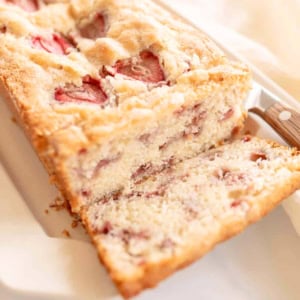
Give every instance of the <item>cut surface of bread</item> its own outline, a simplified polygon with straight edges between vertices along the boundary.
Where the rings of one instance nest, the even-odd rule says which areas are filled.
[[[137,182],[149,175],[218,144],[228,138],[242,126],[245,116],[242,105],[250,87],[250,74],[246,66],[228,60],[224,55],[205,35],[179,20],[149,0],[47,1],[2,1],[0,7],[0,80],[39,156],[58,187],[71,204],[72,210],[77,212],[105,195],[116,193],[132,180]]]
[[[124,297],[130,297],[149,287],[153,286],[176,270],[185,266],[203,255],[218,243],[240,232],[248,225],[258,220],[266,214],[282,200],[300,187],[300,153],[267,141],[247,136],[232,143],[213,149],[152,175],[138,183],[132,183],[116,194],[99,200],[84,211],[82,217],[97,248],[102,261]]]

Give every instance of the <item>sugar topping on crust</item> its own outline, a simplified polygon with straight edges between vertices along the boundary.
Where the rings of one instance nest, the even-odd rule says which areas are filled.
[[[101,1],[8,1],[1,0],[0,5],[0,17],[2,25],[0,34],[1,76],[11,94],[16,94],[21,100],[16,102],[17,106],[29,114],[27,118],[32,125],[39,123],[39,133],[56,139],[63,134],[63,128],[74,126],[78,140],[83,144],[99,142],[116,131],[125,130],[133,123],[143,124],[145,118],[154,122],[167,111],[173,111],[180,105],[186,105],[207,97],[221,86],[230,85],[232,81],[240,81],[245,87],[245,94],[248,89],[249,73],[245,66],[227,61],[223,54],[208,38],[191,27],[184,24],[150,1],[132,1],[128,2],[119,0]],[[75,145],[71,145],[68,151],[73,151]]]

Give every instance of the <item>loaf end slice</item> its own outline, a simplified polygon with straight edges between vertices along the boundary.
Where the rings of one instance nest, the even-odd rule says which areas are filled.
[[[300,187],[300,153],[292,149],[282,147],[274,143],[247,136],[234,142],[209,151],[156,174],[137,184],[133,184],[111,197],[105,197],[82,212],[82,218],[98,250],[99,256],[123,296],[129,298],[148,288],[152,287],[178,269],[183,268],[209,251],[218,243],[240,232],[250,224],[260,219],[275,207],[278,203]]]

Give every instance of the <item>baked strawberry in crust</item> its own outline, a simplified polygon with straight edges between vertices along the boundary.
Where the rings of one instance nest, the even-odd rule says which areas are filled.
[[[0,0],[0,4],[5,4],[18,6],[18,7],[27,12],[35,12],[39,10],[43,4],[51,4],[69,1],[67,0]]]
[[[138,54],[140,55],[134,57],[117,61],[113,67],[104,67],[102,72],[104,76],[109,75],[114,76],[117,74],[121,74],[125,76],[133,79],[142,81],[148,83],[157,83],[165,81],[164,73],[159,61],[158,57],[149,50],[144,50]]]
[[[64,87],[60,87],[56,88],[54,98],[58,101],[62,103],[73,102],[86,102],[98,104],[103,104],[107,101],[107,96],[102,89],[101,84],[99,80],[95,79],[88,75],[83,77],[81,86],[76,86],[73,84],[67,83]]]
[[[100,38],[105,36],[107,28],[106,23],[106,19],[104,15],[100,12],[98,12],[90,19],[81,21],[79,25],[77,25],[77,28],[81,37],[89,39],[95,39]]]
[[[15,5],[28,12],[34,12],[38,10],[39,8],[38,0],[0,0],[0,5],[1,3],[6,4],[8,4]]]
[[[59,34],[55,33],[51,34],[53,35],[47,36],[48,37],[37,35],[39,36],[33,36],[31,39],[32,47],[36,49],[43,50],[50,53],[64,55],[68,54],[73,48],[73,47],[69,41],[65,38]]]

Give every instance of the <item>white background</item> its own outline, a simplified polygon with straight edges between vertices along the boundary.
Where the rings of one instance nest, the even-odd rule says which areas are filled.
[[[178,8],[182,13],[203,23],[207,30],[214,34],[216,38],[228,45],[236,52],[240,53],[261,69],[296,98],[300,101],[300,0],[165,0],[171,7]],[[234,30],[250,40],[244,38],[224,28]]]

